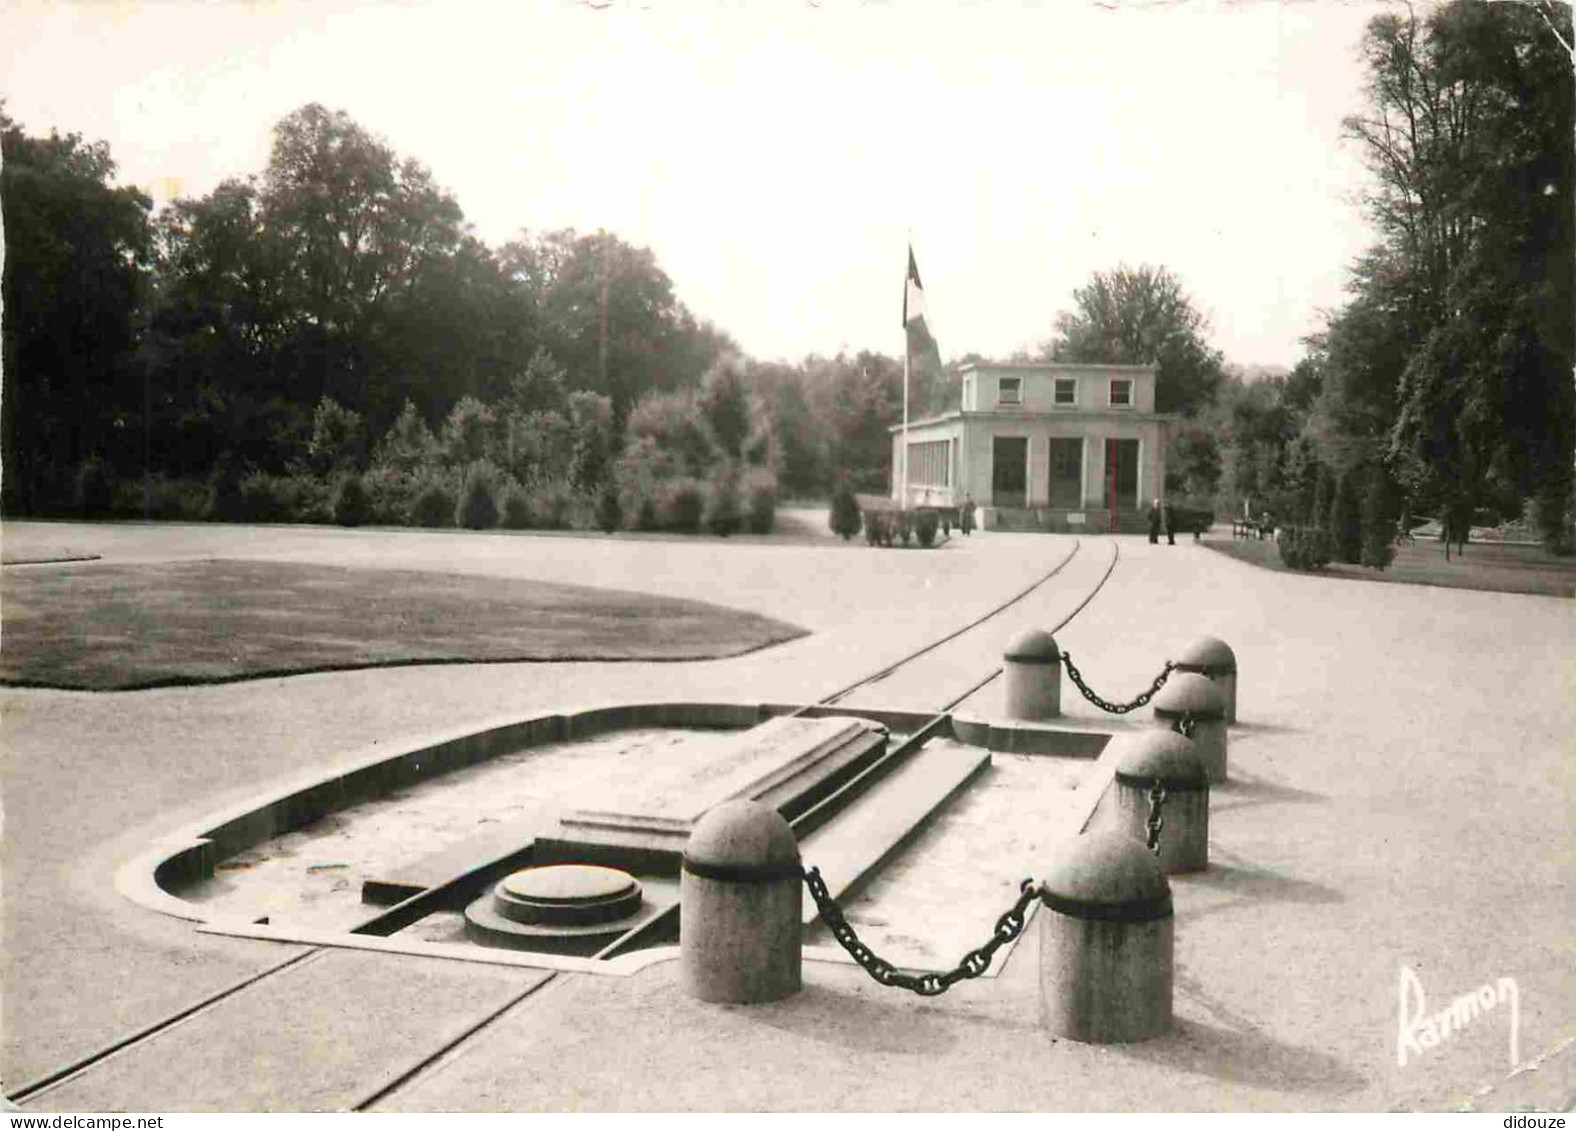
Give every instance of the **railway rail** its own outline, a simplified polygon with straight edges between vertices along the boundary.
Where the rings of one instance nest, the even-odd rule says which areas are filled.
[[[5,1094],[11,1104],[26,1104],[149,1042],[269,980],[286,977],[338,948],[315,944],[298,948],[292,954],[150,1023],[133,1030],[68,1063]],[[447,1058],[562,976],[552,971],[507,994],[455,1028],[391,1073],[386,1073],[343,1107],[347,1111],[367,1111]],[[1084,549],[1079,538],[1060,561],[1033,582],[988,611],[855,682],[793,712],[797,715],[843,703],[862,691],[938,654],[947,647],[986,627],[1042,589],[1065,570]],[[925,722],[881,760],[888,766],[905,758],[947,725],[952,711],[998,678],[1004,670],[998,666],[951,697]],[[1120,561],[1119,543],[1109,542],[1111,556],[1096,580],[1048,631],[1054,634],[1073,621],[1101,593]],[[832,801],[847,801],[847,790],[862,790],[863,775],[845,784],[838,794],[800,815],[792,824],[801,837],[824,819]],[[637,947],[642,940],[662,929],[665,914],[616,940],[592,957],[603,960]],[[397,905],[355,930],[360,933],[387,934],[376,926],[406,905]]]

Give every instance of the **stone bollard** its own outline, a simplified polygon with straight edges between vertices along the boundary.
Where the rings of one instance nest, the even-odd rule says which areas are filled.
[[[1158,860],[1165,874],[1202,870],[1208,867],[1209,786],[1207,773],[1191,740],[1174,731],[1156,729],[1143,734],[1119,761],[1114,775],[1117,783],[1117,806],[1122,830],[1147,844],[1151,791],[1157,781],[1164,792],[1160,813],[1162,822]]]
[[[1183,672],[1202,675],[1212,680],[1221,691],[1226,704],[1225,717],[1227,724],[1237,723],[1237,665],[1234,651],[1217,637],[1205,636],[1191,645],[1173,662],[1176,669]]]
[[[1158,724],[1170,728],[1185,716],[1191,716],[1194,726],[1192,737],[1195,751],[1203,764],[1210,782],[1216,784],[1227,781],[1227,731],[1225,719],[1225,701],[1220,689],[1207,677],[1189,673],[1173,673],[1165,685],[1152,701],[1153,717]]]
[[[1004,683],[1005,713],[1008,718],[1031,721],[1053,718],[1060,716],[1060,691],[1061,657],[1058,646],[1051,635],[1041,630],[1029,629],[1013,638],[1004,655]]]
[[[681,981],[689,995],[710,1002],[746,1004],[779,1000],[797,993],[801,987],[801,938],[802,872],[797,842],[788,824],[774,809],[753,800],[731,800],[712,808],[697,822],[688,841],[682,865],[680,905]]]
[[[1040,999],[1042,1024],[1054,1034],[1089,1043],[1122,1043],[1146,1040],[1164,1034],[1172,1024],[1174,925],[1170,887],[1160,866],[1142,843],[1121,832],[1085,833],[1065,842],[1042,886],[1041,897],[1048,910],[1041,927]]]

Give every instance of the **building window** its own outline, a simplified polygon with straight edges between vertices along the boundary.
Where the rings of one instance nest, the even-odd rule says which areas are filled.
[[[910,487],[946,488],[950,486],[950,452],[951,440],[911,442],[909,448],[908,482]]]
[[[1054,384],[1054,405],[1076,405],[1077,401],[1076,395],[1077,385],[1076,379],[1066,378],[1056,378]]]
[[[1110,403],[1112,407],[1132,406],[1132,380],[1111,380],[1110,385]]]
[[[1004,377],[999,379],[999,403],[1005,405],[1021,405],[1021,378],[1011,377]]]

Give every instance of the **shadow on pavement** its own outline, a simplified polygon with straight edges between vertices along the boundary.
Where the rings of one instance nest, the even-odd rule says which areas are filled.
[[[768,1008],[751,1007],[751,1020],[814,1043],[836,1046],[854,1052],[872,1052],[909,1056],[936,1057],[948,1053],[960,1040],[956,1021],[938,1013],[918,1012],[902,1003],[872,994],[806,981],[798,994]],[[889,995],[899,992],[878,987],[880,994]]]
[[[1239,721],[1228,724],[1230,731],[1234,734],[1240,731],[1245,736],[1256,734],[1294,734],[1303,733],[1303,729],[1273,723],[1246,721]]]
[[[1208,869],[1199,872],[1174,874],[1169,878],[1174,885],[1207,889],[1214,892],[1236,896],[1240,899],[1305,904],[1325,904],[1343,902],[1346,897],[1337,890],[1318,883],[1299,879],[1268,869],[1244,865],[1233,865],[1212,860]]]
[[[1210,808],[1212,813],[1255,805],[1285,803],[1314,803],[1327,801],[1328,795],[1275,782],[1263,778],[1232,771],[1227,781],[1211,787]]]
[[[1204,1076],[1227,1083],[1281,1092],[1288,1091],[1334,1097],[1348,1095],[1362,1089],[1368,1082],[1339,1059],[1314,1049],[1282,1042],[1250,1027],[1244,1030],[1179,1018],[1171,1035],[1139,1044],[1119,1046],[1120,1054],[1154,1065]]]

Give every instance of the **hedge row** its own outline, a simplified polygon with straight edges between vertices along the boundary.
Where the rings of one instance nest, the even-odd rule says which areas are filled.
[[[683,477],[586,492],[556,478],[522,484],[483,459],[460,469],[400,470],[388,467],[328,476],[255,472],[237,478],[206,481],[152,476],[140,480],[113,482],[99,464],[85,465],[76,485],[77,512],[84,517],[142,517],[170,520],[246,522],[368,524],[437,528],[583,529],[732,533],[769,533],[775,528],[777,481],[762,469],[722,468],[709,479]]]

